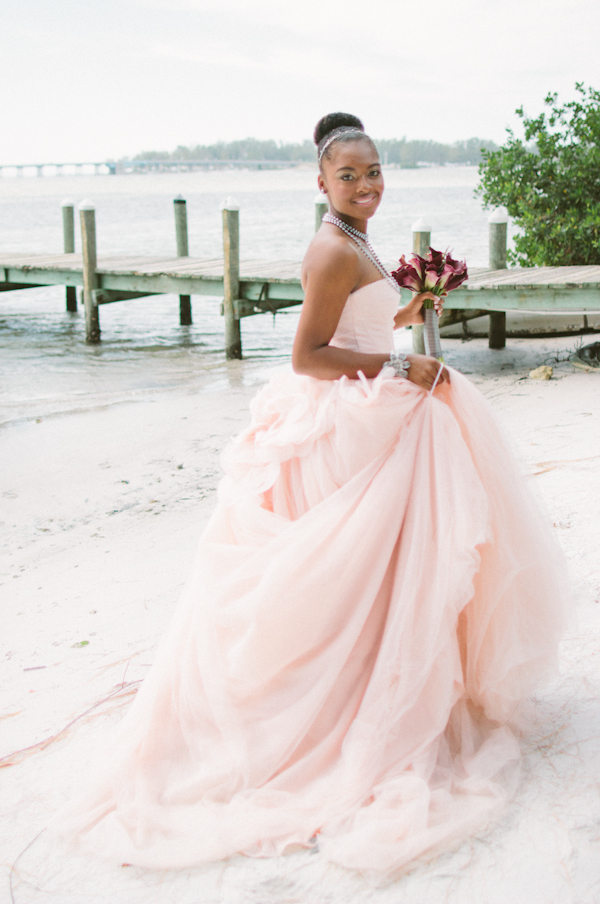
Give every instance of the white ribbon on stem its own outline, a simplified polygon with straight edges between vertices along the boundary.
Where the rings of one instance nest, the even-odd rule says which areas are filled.
[[[433,392],[438,382],[445,364],[441,362],[435,379],[430,390],[429,391],[428,395],[432,395]]]

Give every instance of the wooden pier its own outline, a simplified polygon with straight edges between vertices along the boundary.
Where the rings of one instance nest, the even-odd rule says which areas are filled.
[[[191,297],[204,295],[223,299],[220,312],[224,315],[226,357],[239,358],[242,352],[240,322],[244,317],[277,311],[303,302],[299,261],[239,260],[239,211],[233,203],[225,204],[223,210],[223,259],[206,260],[187,256],[187,224],[184,200],[178,197],[175,206],[178,256],[165,258],[129,256],[96,256],[94,208],[85,202],[80,208],[83,254],[73,254],[73,208],[63,204],[63,221],[66,253],[58,255],[0,254],[0,292],[52,285],[67,286],[67,310],[76,310],[75,287],[82,287],[86,316],[86,341],[93,343],[100,340],[99,305],[159,294],[180,295],[180,321],[184,326],[192,322]],[[505,317],[507,311],[554,312],[600,312],[600,266],[521,268],[506,268],[506,219],[491,217],[490,222],[490,268],[471,268],[468,283],[449,295],[445,307],[451,320],[490,314],[490,348],[502,348],[505,343]],[[422,220],[413,227],[414,250],[422,252],[430,245],[430,230]],[[414,351],[423,351],[422,328],[413,328]],[[321,204],[316,219],[318,224],[325,207]],[[387,262],[392,268],[397,262]]]

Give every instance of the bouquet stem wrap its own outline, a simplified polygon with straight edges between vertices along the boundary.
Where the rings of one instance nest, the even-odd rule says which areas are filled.
[[[424,308],[423,312],[424,316],[424,331],[426,351],[428,355],[442,361],[442,353],[439,329],[439,319],[436,311],[432,308]]]

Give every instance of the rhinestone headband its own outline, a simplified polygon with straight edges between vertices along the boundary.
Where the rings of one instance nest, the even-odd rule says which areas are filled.
[[[318,161],[320,163],[327,148],[342,134],[348,132],[355,132],[361,136],[365,136],[364,131],[355,127],[343,126],[332,131],[319,152]]]

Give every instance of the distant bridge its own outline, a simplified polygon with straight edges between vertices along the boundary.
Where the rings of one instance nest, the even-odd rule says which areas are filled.
[[[107,175],[156,172],[189,172],[201,170],[228,169],[279,169],[293,167],[303,161],[257,160],[122,160],[113,161],[62,163],[13,164],[0,164],[0,177],[11,176],[22,177],[32,175],[40,176],[83,175]]]
[[[94,174],[113,174],[117,172],[117,162],[99,162],[55,163],[20,164],[0,164],[0,177],[15,176],[20,177],[32,175],[42,176],[51,175],[66,175],[81,174],[85,175]]]

